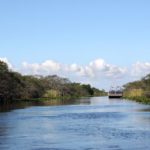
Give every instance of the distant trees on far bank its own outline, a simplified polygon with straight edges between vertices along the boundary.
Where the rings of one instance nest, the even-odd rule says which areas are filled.
[[[10,70],[9,69],[6,63],[2,61],[0,61],[0,101],[3,102],[7,102],[15,100],[20,100],[24,99],[29,100],[35,98],[66,98],[92,96],[99,96],[106,95],[106,93],[104,90],[100,90],[92,87],[88,84],[72,83],[69,79],[65,78],[62,78],[56,75],[48,76],[45,77],[41,76],[21,75],[20,73],[14,72]]]

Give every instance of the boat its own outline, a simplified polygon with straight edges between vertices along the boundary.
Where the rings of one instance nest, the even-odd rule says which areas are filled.
[[[116,88],[112,87],[111,88],[108,93],[108,97],[111,98],[122,98],[123,96],[123,91],[121,87],[117,86]]]

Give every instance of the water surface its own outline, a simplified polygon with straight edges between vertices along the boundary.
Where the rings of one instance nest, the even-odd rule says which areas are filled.
[[[24,108],[17,109],[5,112],[4,111],[0,113],[0,150],[150,150],[150,106],[137,103],[125,100],[118,99],[112,99],[110,100],[106,97],[96,97],[94,98],[79,99],[74,101],[70,101],[69,104],[61,102],[59,106],[32,106]]]

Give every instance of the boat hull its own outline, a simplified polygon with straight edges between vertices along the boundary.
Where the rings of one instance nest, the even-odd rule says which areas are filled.
[[[110,98],[122,98],[123,97],[123,93],[109,93],[108,96]]]
[[[122,98],[122,96],[107,96],[111,99],[112,98]]]

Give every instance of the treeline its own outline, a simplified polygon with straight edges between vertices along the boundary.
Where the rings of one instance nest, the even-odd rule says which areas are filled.
[[[67,78],[63,78],[56,76],[58,75],[47,76],[45,77],[41,76],[21,75],[20,73],[14,72],[10,70],[9,69],[6,63],[0,61],[0,101],[3,102],[11,101],[16,100],[26,100],[42,98],[46,98],[50,99],[55,98],[71,98],[76,97],[95,96],[99,96],[107,94],[104,90],[100,90],[92,87],[88,84],[73,83],[69,80]]]
[[[131,82],[125,85],[124,86],[125,90],[124,88],[124,96],[131,99],[135,100],[139,102],[148,103],[150,103],[150,74],[148,74],[148,75],[144,77],[140,80],[139,81]]]

